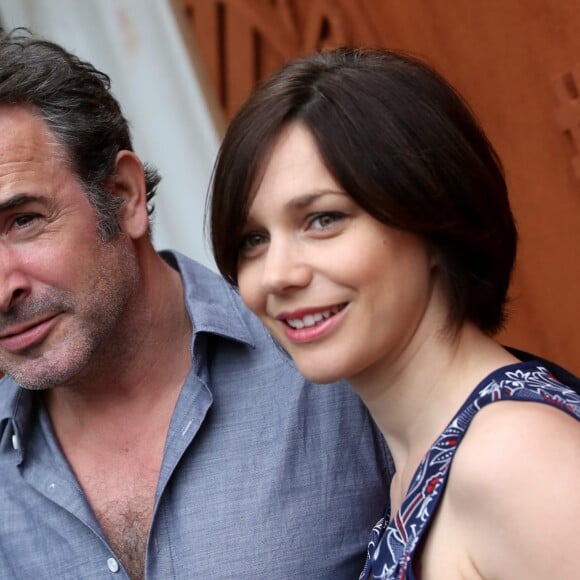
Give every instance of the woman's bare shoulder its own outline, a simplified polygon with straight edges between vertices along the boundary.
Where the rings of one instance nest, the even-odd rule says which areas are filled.
[[[451,470],[446,495],[447,502],[469,538],[474,560],[484,577],[511,578],[570,578],[572,570],[576,571],[575,545],[580,534],[580,495],[577,490],[580,479],[580,421],[559,409],[542,403],[503,401],[489,405],[477,414],[456,454]]]

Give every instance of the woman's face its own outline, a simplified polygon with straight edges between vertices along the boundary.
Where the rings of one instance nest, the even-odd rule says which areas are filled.
[[[431,332],[433,317],[434,262],[423,242],[415,235],[388,227],[361,209],[336,181],[324,166],[310,132],[303,125],[293,124],[283,131],[275,144],[250,209],[239,254],[238,280],[241,296],[251,310],[255,312],[274,336],[290,354],[303,374],[313,382],[330,382],[342,378],[352,379],[363,378],[386,365],[396,364]]]

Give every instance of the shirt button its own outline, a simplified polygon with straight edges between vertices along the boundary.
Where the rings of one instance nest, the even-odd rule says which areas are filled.
[[[107,565],[110,571],[114,573],[118,572],[120,568],[118,561],[114,558],[109,558],[107,561]]]
[[[14,450],[18,451],[20,448],[20,442],[19,438],[17,434],[13,434],[12,437],[12,443]]]

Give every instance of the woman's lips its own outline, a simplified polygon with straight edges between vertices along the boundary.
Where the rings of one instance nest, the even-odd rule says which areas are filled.
[[[342,320],[346,314],[347,310],[347,303],[343,303],[335,306],[316,309],[305,309],[282,315],[277,317],[282,323],[283,330],[286,336],[291,342],[298,343],[312,342],[326,337]]]

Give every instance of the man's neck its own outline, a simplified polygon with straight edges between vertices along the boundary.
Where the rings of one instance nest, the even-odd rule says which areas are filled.
[[[134,300],[135,308],[115,337],[112,352],[94,364],[90,372],[75,384],[54,388],[45,392],[45,401],[57,440],[103,531],[117,555],[134,578],[144,577],[146,544],[153,513],[155,497],[166,439],[173,411],[184,381],[191,367],[190,350],[192,327],[184,302],[182,282],[179,274],[154,253],[149,262],[141,264],[143,275],[143,290]]]
[[[134,300],[132,306],[106,351],[98,354],[77,382],[48,390],[45,394],[45,402],[58,437],[94,436],[102,441],[111,436],[113,443],[117,441],[116,434],[106,430],[112,425],[125,424],[128,438],[131,432],[140,432],[146,424],[167,424],[184,381],[191,367],[191,355],[190,350],[192,327],[184,302],[182,281],[179,274],[154,253],[142,263],[143,279],[143,290]]]

